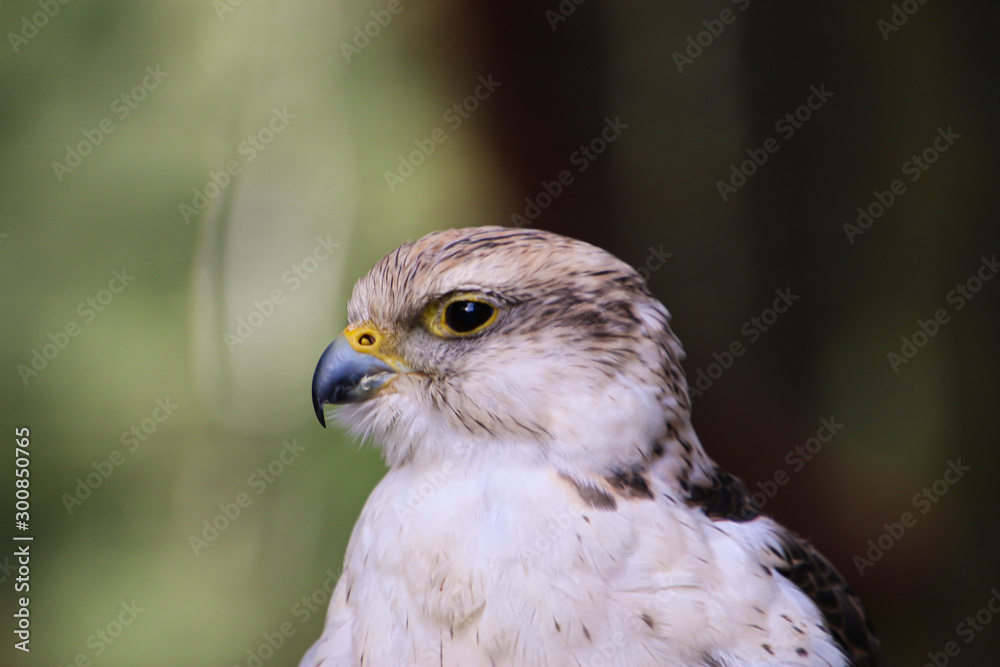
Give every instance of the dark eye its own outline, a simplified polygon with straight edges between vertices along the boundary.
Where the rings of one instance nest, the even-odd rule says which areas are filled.
[[[447,305],[444,315],[444,325],[454,333],[463,334],[474,332],[492,321],[496,311],[492,306],[484,302],[468,300],[459,300]]]

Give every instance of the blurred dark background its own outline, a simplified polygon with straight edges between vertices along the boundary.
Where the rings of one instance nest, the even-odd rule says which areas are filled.
[[[425,2],[31,2],[16,0],[0,6],[0,274],[3,280],[3,427],[13,445],[15,426],[31,428],[32,653],[12,649],[13,542],[0,549],[5,664],[68,665],[83,658],[102,665],[292,665],[320,632],[326,596],[360,507],[384,470],[375,452],[316,424],[307,393],[315,360],[342,326],[351,283],[385,252],[434,228],[488,224],[529,224],[599,244],[640,269],[673,315],[692,385],[701,377],[694,421],[710,454],[746,481],[768,513],[817,543],[865,600],[892,665],[922,665],[955,641],[951,665],[989,665],[1000,655],[1000,626],[986,607],[1000,586],[996,519],[998,328],[997,144],[996,10],[974,3],[779,3]],[[13,458],[2,464],[8,523],[13,522]],[[843,426],[825,444],[814,440],[824,420]]]

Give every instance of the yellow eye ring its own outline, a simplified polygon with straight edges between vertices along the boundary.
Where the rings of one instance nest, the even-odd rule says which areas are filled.
[[[428,320],[428,328],[437,335],[451,337],[461,337],[475,334],[487,328],[497,319],[498,310],[495,305],[478,294],[472,293],[457,293],[449,296],[430,309]]]

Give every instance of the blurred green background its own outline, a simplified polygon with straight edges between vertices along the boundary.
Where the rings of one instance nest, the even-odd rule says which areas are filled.
[[[922,664],[953,640],[960,650],[950,665],[994,665],[1000,650],[1000,623],[982,611],[1000,583],[996,431],[1000,281],[985,280],[960,310],[949,296],[997,252],[997,96],[994,9],[971,3],[773,3],[431,2],[43,1],[15,0],[0,6],[0,246],[3,431],[13,447],[15,426],[31,428],[32,652],[13,650],[13,541],[0,548],[4,665],[293,665],[321,630],[327,593],[361,504],[384,470],[375,451],[315,422],[308,391],[315,361],[343,324],[352,282],[393,246],[437,228],[523,222],[597,243],[644,270],[689,351],[688,374],[715,376],[695,402],[695,423],[710,454],[766,497],[765,511],[814,540],[852,582],[871,612],[892,664]],[[949,317],[906,364],[889,362],[940,308]],[[861,233],[844,228],[890,192],[895,179],[906,189]],[[831,415],[843,428],[807,461],[795,454]],[[6,526],[13,526],[13,456],[1,467]],[[776,289],[798,296],[786,313],[768,320]],[[899,539],[882,536],[906,511],[916,519]],[[933,486],[958,459],[970,469],[952,484]],[[747,349],[724,368],[711,366],[737,340]],[[619,129],[606,150],[596,139],[609,122]],[[889,549],[858,572],[879,537]],[[565,169],[573,180],[558,190],[553,184]],[[980,631],[959,625],[979,613]]]

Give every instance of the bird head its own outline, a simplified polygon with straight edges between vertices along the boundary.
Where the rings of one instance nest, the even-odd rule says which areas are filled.
[[[349,325],[324,351],[313,378],[313,401],[318,419],[325,425],[324,404],[342,405],[337,416],[348,428],[377,442],[390,466],[421,458],[436,459],[504,450],[512,455],[548,459],[596,471],[627,468],[643,457],[673,418],[686,420],[690,401],[680,363],[684,353],[669,327],[669,316],[633,268],[593,245],[543,231],[495,227],[441,231],[403,245],[387,255],[357,283],[348,307]]]

